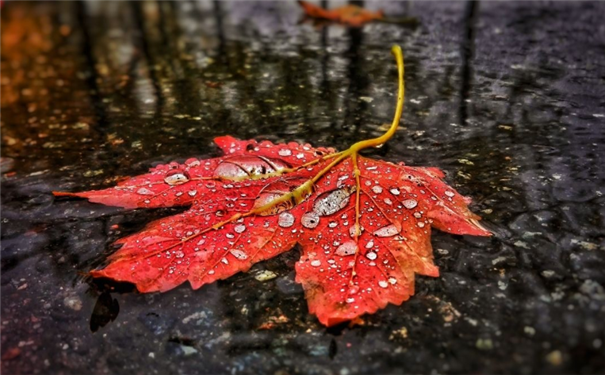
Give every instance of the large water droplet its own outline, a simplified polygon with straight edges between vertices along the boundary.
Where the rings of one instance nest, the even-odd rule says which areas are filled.
[[[287,228],[292,226],[294,224],[295,220],[294,216],[289,212],[283,212],[279,215],[278,220],[278,225],[281,227]]]
[[[187,173],[188,172],[180,171],[173,171],[168,174],[164,179],[165,182],[170,185],[173,186],[179,185],[188,182],[190,178],[189,177]]]
[[[234,231],[239,234],[239,233],[243,233],[246,229],[246,226],[242,224],[241,224],[234,226]]]
[[[315,228],[318,226],[320,219],[319,215],[313,211],[312,212],[308,212],[303,215],[301,219],[301,222],[304,227],[311,229]]]
[[[376,185],[372,187],[372,191],[377,194],[379,194],[383,192],[383,188],[380,186]]]
[[[355,187],[353,186],[347,188],[339,189],[324,193],[318,198],[314,205],[313,210],[320,216],[326,216],[331,215],[341,210],[346,207],[349,202],[349,198],[351,194],[355,191]]]
[[[374,232],[374,235],[378,237],[391,237],[399,233],[400,232],[400,228],[399,228],[393,224],[390,224],[390,225],[383,227],[379,229]]]
[[[319,260],[314,260],[310,262],[311,266],[315,267],[319,267],[321,265],[321,261]]]
[[[455,193],[454,195],[454,192],[447,190],[446,192],[445,190],[445,195],[449,197],[454,197]]]
[[[415,200],[413,199],[409,199],[402,202],[405,208],[410,209],[411,209],[415,208],[418,204],[419,203]]]
[[[244,260],[248,258],[247,254],[244,252],[240,250],[234,249],[229,250],[229,252],[239,260]]]
[[[276,192],[263,192],[256,199],[254,204],[254,208],[259,208],[267,206],[271,207],[259,213],[262,216],[274,215],[287,209],[283,204],[277,204],[270,205],[277,200],[284,194]]]
[[[214,176],[222,179],[235,180],[245,178],[254,177],[282,170],[290,166],[282,160],[256,156],[244,156],[240,155],[225,160],[217,166],[214,172]]]
[[[385,281],[382,280],[378,282],[378,285],[382,288],[387,288],[389,284]]]
[[[377,254],[373,252],[368,252],[366,255],[366,257],[370,260],[375,260],[377,258]]]
[[[355,254],[358,250],[357,244],[353,241],[347,241],[341,245],[336,249],[335,254],[339,256],[347,256]]]

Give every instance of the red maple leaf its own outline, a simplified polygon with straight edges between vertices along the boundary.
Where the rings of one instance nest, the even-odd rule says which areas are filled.
[[[194,289],[247,270],[254,264],[289,250],[298,242],[302,248],[302,255],[296,266],[296,280],[303,285],[310,309],[324,325],[332,325],[374,312],[390,303],[399,305],[414,293],[414,274],[438,276],[438,268],[434,265],[430,240],[431,227],[452,233],[486,236],[491,234],[477,223],[479,217],[468,211],[469,201],[443,182],[443,174],[439,169],[413,167],[365,158],[358,154],[361,149],[381,145],[393,135],[399,123],[403,102],[403,63],[400,47],[393,47],[399,69],[399,90],[397,110],[391,129],[381,137],[359,142],[343,152],[294,143],[276,144],[269,142],[241,141],[231,137],[219,137],[215,141],[224,152],[224,156],[205,160],[189,159],[184,164],[172,163],[155,167],[147,174],[131,178],[112,188],[96,191],[55,194],[87,198],[93,202],[129,208],[150,207],[191,206],[188,211],[153,222],[142,231],[117,241],[122,247],[110,257],[108,267],[90,272],[94,276],[134,283],[141,292],[166,291],[188,281]]]
[[[305,1],[298,1],[299,5],[303,8],[305,15],[312,18],[328,20],[337,22],[351,26],[358,27],[366,23],[377,20],[381,20],[384,16],[382,11],[372,12],[355,5],[347,5],[328,10]]]

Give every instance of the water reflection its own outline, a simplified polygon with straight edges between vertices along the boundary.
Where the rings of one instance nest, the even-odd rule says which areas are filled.
[[[98,329],[103,327],[112,321],[116,319],[119,313],[119,304],[117,300],[112,298],[109,292],[103,292],[98,297],[93,309],[92,315],[90,319],[90,330],[95,333]]]

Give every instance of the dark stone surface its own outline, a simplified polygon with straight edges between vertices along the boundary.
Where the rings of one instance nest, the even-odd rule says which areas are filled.
[[[369,9],[383,8],[387,14],[417,17],[418,27],[379,23],[357,29],[299,24],[300,12],[295,2],[171,2],[39,3],[4,2],[2,12],[2,270],[1,280],[2,374],[159,374],[228,373],[315,374],[486,373],[605,373],[605,171],[603,164],[605,153],[605,2],[562,2],[365,2]],[[386,147],[369,153],[374,157],[445,169],[448,181],[474,199],[473,210],[480,212],[497,236],[486,239],[435,233],[432,240],[441,278],[418,277],[415,296],[401,306],[392,306],[364,319],[365,326],[324,328],[309,314],[301,288],[293,282],[297,249],[256,266],[250,272],[192,291],[187,284],[164,294],[140,295],[129,286],[91,283],[82,276],[93,267],[102,265],[112,242],[175,210],[131,211],[51,197],[51,190],[80,190],[109,186],[122,176],[135,175],[160,162],[217,155],[211,139],[217,135],[303,141],[342,148],[362,138],[380,133],[380,124],[391,121],[395,68],[387,48],[400,43],[406,55],[407,101],[402,128]],[[253,276],[264,269],[278,276],[262,283]]]

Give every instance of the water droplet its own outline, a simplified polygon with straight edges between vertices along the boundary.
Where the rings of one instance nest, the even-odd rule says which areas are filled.
[[[252,176],[257,176],[282,170],[288,167],[288,164],[281,160],[255,156],[241,155],[239,156],[235,156],[224,160],[218,165],[214,171],[214,176],[222,179],[235,180],[243,178],[248,178]]]
[[[319,260],[314,260],[310,262],[311,266],[315,267],[319,267],[321,265],[321,261]]]
[[[228,260],[227,259],[223,257],[221,260],[221,262],[225,264],[229,264]]]
[[[213,270],[212,270],[208,271],[209,276],[210,275],[212,275],[216,272]]]
[[[375,260],[377,258],[377,254],[373,252],[368,252],[366,255],[366,257],[370,260]]]
[[[278,152],[279,155],[282,156],[290,156],[292,155],[292,151],[289,149],[280,149]]]
[[[374,232],[374,235],[378,237],[390,237],[395,235],[399,233],[400,229],[396,226],[394,224],[390,224],[390,225],[383,227],[379,229]]]
[[[397,281],[394,277],[390,277],[388,280],[390,284],[394,285],[398,282]]]
[[[371,181],[367,180],[363,183],[367,186],[371,186],[372,182],[371,184]]]
[[[355,302],[355,299],[351,297],[347,298],[346,301],[347,303],[351,303]]]
[[[425,225],[425,223],[423,222],[418,222],[417,225],[418,227],[423,228]]]
[[[200,165],[200,161],[194,158],[189,158],[185,163],[187,166],[192,167],[198,167]]]
[[[230,233],[227,233],[226,236],[228,239],[233,239],[235,237],[234,234]]]
[[[384,201],[384,203],[388,205],[392,205],[392,201],[388,198],[385,198]]]
[[[402,202],[405,208],[410,209],[411,209],[415,208],[418,204],[417,200],[409,199]]]
[[[328,224],[328,225],[330,228],[334,228],[338,225],[337,222],[333,221]]]
[[[264,216],[274,215],[281,212],[289,208],[285,204],[274,203],[284,194],[277,192],[262,192],[256,199],[254,203],[254,208],[261,208],[267,206],[271,208],[266,209],[259,213],[259,215]]]
[[[351,237],[355,237],[357,231],[356,229],[356,225],[352,225],[349,229],[349,233]],[[359,230],[359,234],[360,236],[363,231],[363,227],[360,227]],[[347,224],[348,226],[348,221]]]
[[[376,185],[372,187],[372,191],[377,194],[379,194],[383,192],[383,188],[380,186]]]
[[[455,193],[454,195],[454,192],[447,190],[446,192],[445,190],[445,195],[449,197],[454,197]]]
[[[137,190],[137,193],[143,195],[154,195],[154,193],[148,189],[146,188],[141,188]]]
[[[422,213],[420,212],[414,212],[413,216],[418,219],[420,219],[422,217]]]
[[[289,212],[283,212],[279,215],[278,220],[278,226],[286,228],[291,227],[294,223],[295,219],[293,215]]]
[[[400,193],[399,189],[395,188],[391,188],[393,189],[390,189],[390,191],[393,195],[397,196],[401,194]]]
[[[346,242],[341,245],[336,249],[335,254],[339,256],[347,256],[355,254],[358,250],[357,245],[354,241],[349,241],[347,242]]]
[[[373,247],[374,245],[374,243],[371,239],[366,245],[366,249],[369,249]]]
[[[242,224],[241,224],[234,226],[234,231],[237,233],[242,233],[246,230],[246,226]]]
[[[179,185],[185,183],[189,181],[189,177],[186,172],[180,171],[173,171],[168,174],[164,179],[165,182],[170,185],[173,186]]]
[[[295,156],[297,157],[295,158],[300,159],[304,158],[304,154],[300,153]]]
[[[314,205],[313,210],[320,216],[326,216],[331,215],[341,210],[346,207],[349,202],[349,198],[351,194],[355,191],[355,187],[353,186],[347,188],[339,189],[324,193],[318,198]]]
[[[301,220],[302,225],[307,228],[312,229],[318,226],[320,219],[319,215],[313,211],[305,213],[302,217]]]
[[[239,260],[244,260],[248,258],[247,254],[244,252],[240,250],[234,249],[229,250],[229,252]]]
[[[388,287],[388,283],[385,281],[382,280],[378,282],[378,285],[382,288],[386,288]]]
[[[188,195],[192,197],[194,197],[197,193],[197,191],[196,190],[192,190],[188,192]]]

